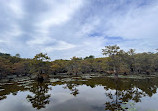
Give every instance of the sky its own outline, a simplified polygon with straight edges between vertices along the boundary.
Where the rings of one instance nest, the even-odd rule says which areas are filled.
[[[9,53],[12,55],[19,53],[21,57],[28,58],[32,58],[38,53],[42,52],[47,53],[49,57],[53,60],[58,59],[69,59],[73,57],[73,56],[82,57],[93,55],[96,57],[103,57],[101,49],[108,45],[114,45],[116,44],[126,51],[131,48],[136,49],[137,52],[154,52],[158,47],[158,0],[0,0],[0,52],[5,53]]]

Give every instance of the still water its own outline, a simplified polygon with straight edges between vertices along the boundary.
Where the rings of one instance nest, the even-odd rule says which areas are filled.
[[[89,79],[81,78],[52,78],[48,81],[40,83],[32,80],[25,79],[21,79],[8,83],[0,83],[0,111],[38,111],[36,110],[43,111],[106,111],[104,110],[111,111],[158,111],[158,95],[157,91],[158,85],[158,78],[155,77],[151,78],[138,78],[140,79],[124,78],[120,79],[105,77],[94,77]]]

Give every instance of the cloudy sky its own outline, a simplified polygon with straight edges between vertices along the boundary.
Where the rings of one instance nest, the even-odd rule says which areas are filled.
[[[83,57],[90,55],[94,55],[96,57],[102,57],[101,49],[105,47],[103,46],[117,44],[123,49],[135,48],[137,52],[150,51],[154,51],[158,46],[158,0],[0,0],[0,52],[13,54],[20,53],[21,57],[32,58],[36,54],[40,52],[47,53],[53,59],[68,59],[74,56]]]

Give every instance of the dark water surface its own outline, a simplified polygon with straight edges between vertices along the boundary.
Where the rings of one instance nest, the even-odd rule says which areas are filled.
[[[117,79],[106,77],[95,77],[90,79],[76,78],[63,78],[57,79],[59,78],[53,79],[53,78],[49,81],[41,83],[26,79],[21,79],[7,83],[0,83],[0,111],[34,111],[38,110],[43,111],[103,111],[107,110],[112,111],[151,111],[158,111],[158,95],[157,91],[158,85],[158,78],[154,77],[155,78],[141,78],[137,79],[127,78]]]

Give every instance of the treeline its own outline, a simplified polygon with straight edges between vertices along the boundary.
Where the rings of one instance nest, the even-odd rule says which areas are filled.
[[[10,75],[18,75],[18,76],[31,74],[29,75],[35,74],[39,76],[43,74],[51,75],[52,74],[56,75],[59,74],[80,75],[78,74],[95,73],[116,74],[155,74],[158,70],[158,53],[147,52],[139,53],[135,53],[135,49],[131,49],[128,51],[121,50],[119,46],[115,45],[113,46],[105,46],[105,48],[101,50],[104,56],[105,54],[105,57],[99,58],[95,58],[95,57],[91,55],[84,58],[74,57],[73,57],[69,60],[60,60],[50,61],[50,59],[47,55],[42,53],[38,54],[32,59],[30,59],[20,58],[20,54],[16,54],[15,56],[11,56],[10,54],[0,53],[0,78]]]

